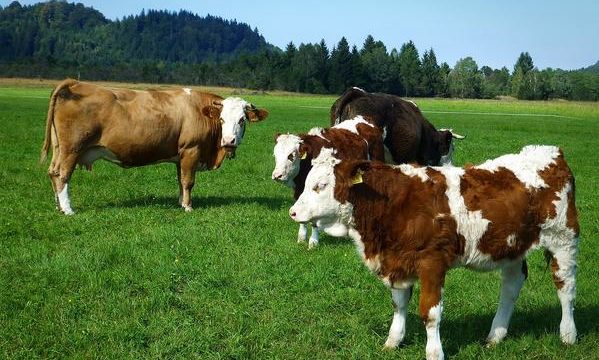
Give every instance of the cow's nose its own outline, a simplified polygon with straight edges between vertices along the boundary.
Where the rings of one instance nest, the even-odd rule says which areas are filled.
[[[297,215],[297,213],[292,209],[290,209],[289,212],[290,217],[293,219],[295,219]]]
[[[223,138],[224,146],[235,146],[236,144],[236,138],[234,137],[230,137],[232,138]]]
[[[272,175],[272,179],[275,180],[280,180],[282,178],[282,174],[280,173],[273,173]]]

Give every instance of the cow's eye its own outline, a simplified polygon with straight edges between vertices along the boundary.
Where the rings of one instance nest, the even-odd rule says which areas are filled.
[[[288,156],[288,160],[292,162],[293,162],[295,157],[293,153],[290,153]]]
[[[313,191],[317,193],[319,193],[326,188],[327,184],[325,183],[320,183],[315,186],[314,185]]]

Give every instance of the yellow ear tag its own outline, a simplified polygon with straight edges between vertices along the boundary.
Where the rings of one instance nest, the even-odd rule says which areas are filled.
[[[307,153],[305,152],[302,154],[300,159],[303,160],[307,158]]]
[[[363,172],[362,170],[358,170],[355,175],[352,179],[351,181],[353,185],[363,183],[363,178],[362,176]]]

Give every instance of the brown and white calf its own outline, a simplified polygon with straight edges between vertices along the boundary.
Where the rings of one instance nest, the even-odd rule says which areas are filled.
[[[294,199],[298,199],[299,195],[303,192],[306,177],[311,168],[311,162],[320,152],[322,148],[336,148],[336,156],[341,159],[363,159],[384,160],[384,154],[382,142],[382,132],[371,124],[366,121],[359,115],[354,119],[348,120],[329,129],[315,128],[306,134],[287,134],[277,135],[275,139],[276,143],[274,149],[275,167],[272,173],[272,180],[284,183],[294,190]],[[308,244],[309,250],[317,245],[319,233],[317,228],[313,226],[311,235]],[[298,234],[298,242],[304,242],[307,236],[308,228],[306,223],[300,223]]]
[[[517,154],[505,155],[477,166],[465,167],[418,167],[410,165],[391,166],[377,162],[359,161],[340,161],[325,149],[313,162],[313,167],[306,179],[305,190],[290,210],[290,216],[297,222],[315,222],[318,228],[334,236],[351,236],[365,265],[376,274],[391,289],[395,310],[385,347],[395,348],[404,338],[408,302],[414,282],[419,280],[421,284],[419,311],[425,325],[427,334],[426,354],[428,359],[443,359],[439,330],[443,301],[443,286],[447,270],[460,266],[476,270],[502,270],[502,284],[499,305],[487,338],[488,343],[498,343],[506,336],[515,301],[527,275],[526,255],[535,248],[544,248],[551,261],[553,277],[562,309],[560,332],[563,343],[572,344],[576,339],[573,308],[579,228],[575,203],[575,187],[574,178],[559,148],[552,146],[526,146]]]
[[[64,214],[73,214],[68,193],[69,181],[77,163],[91,171],[92,163],[98,159],[104,159],[126,168],[164,162],[176,163],[179,182],[179,203],[187,211],[191,211],[191,191],[194,184],[196,171],[219,168],[226,155],[233,156],[242,139],[247,121],[260,121],[269,114],[264,110],[258,110],[251,104],[239,98],[223,98],[213,94],[195,91],[188,88],[168,90],[152,90],[144,91],[108,88],[68,79],[60,83],[52,92],[47,118],[45,139],[40,160],[44,161],[51,146],[53,153],[48,173],[51,179],[57,205]]]
[[[392,161],[398,164],[415,162],[424,165],[435,165],[451,164],[454,146],[453,139],[461,139],[465,137],[455,133],[450,129],[436,129],[423,115],[417,105],[413,102],[394,95],[381,93],[370,93],[355,87],[347,89],[333,104],[330,111],[331,126],[353,118],[358,115],[362,115],[365,119],[381,129],[384,134],[384,144],[389,151]]]

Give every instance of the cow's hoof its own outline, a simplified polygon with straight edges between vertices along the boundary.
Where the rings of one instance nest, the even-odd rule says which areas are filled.
[[[186,213],[187,211],[188,213],[193,211],[193,208],[190,206],[183,206],[183,207]]]
[[[70,216],[75,214],[73,210],[71,209],[64,209],[66,210],[61,210],[64,215],[66,215]]]

